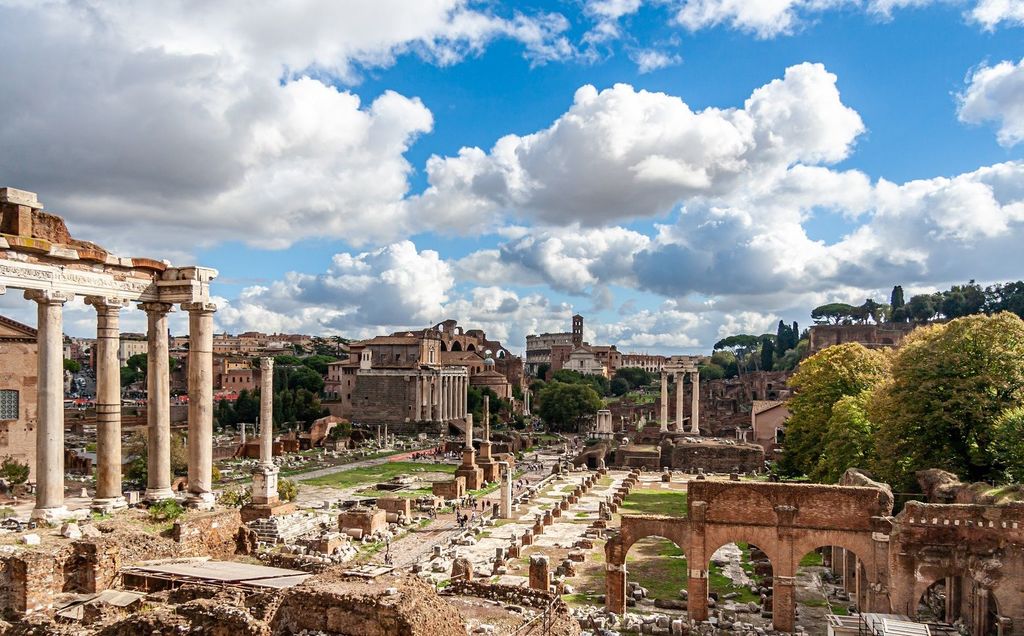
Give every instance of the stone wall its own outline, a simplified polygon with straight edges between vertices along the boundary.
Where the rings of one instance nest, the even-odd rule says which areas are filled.
[[[372,580],[334,580],[314,578],[286,591],[281,605],[271,624],[273,633],[299,633],[305,630],[364,636],[465,636],[462,616],[454,607],[439,597],[433,587],[413,577],[382,576]]]
[[[696,468],[701,468],[708,472],[724,473],[731,472],[742,472],[763,471],[765,457],[763,448],[755,444],[749,444],[702,441],[695,443],[682,442],[672,446],[669,466],[674,469],[696,472]]]
[[[362,423],[373,424],[405,424],[414,414],[412,409],[415,398],[415,384],[409,380],[414,376],[395,371],[391,372],[369,373],[364,372],[357,375],[352,397],[352,418]],[[392,427],[389,432],[397,432]]]
[[[236,553],[238,545],[239,530],[242,526],[240,509],[228,508],[203,513],[193,512],[174,523],[172,534],[173,540],[181,545],[183,553],[192,556],[203,556],[208,555],[214,558],[227,558]]]

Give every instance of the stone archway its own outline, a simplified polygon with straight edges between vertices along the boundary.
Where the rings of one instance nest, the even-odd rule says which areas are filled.
[[[686,519],[675,517],[629,516],[622,519],[619,534],[608,541],[605,546],[606,564],[606,598],[605,605],[607,610],[621,614],[625,612],[627,583],[626,556],[629,550],[636,542],[648,537],[659,537],[667,539],[677,546],[683,554],[690,558],[687,548],[689,537],[689,526]]]

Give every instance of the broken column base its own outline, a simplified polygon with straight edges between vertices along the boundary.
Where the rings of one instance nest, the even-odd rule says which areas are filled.
[[[105,514],[109,514],[119,510],[126,509],[128,506],[127,500],[123,497],[114,497],[112,498],[94,498],[90,506],[91,510]]]
[[[278,501],[272,504],[263,504],[249,503],[242,507],[240,511],[242,522],[247,524],[251,521],[290,514],[296,511],[296,507],[294,503]]]
[[[216,499],[214,494],[210,492],[195,493],[189,492],[185,502],[186,506],[196,510],[212,510],[215,506]]]
[[[149,502],[155,502],[170,499],[175,499],[174,491],[168,487],[166,488],[157,488],[151,489],[147,488],[144,495],[144,499]]]
[[[484,483],[484,477],[483,472],[479,466],[475,463],[475,452],[472,448],[463,450],[463,462],[455,472],[456,477],[465,477],[465,486],[466,490],[476,490],[483,487]]]
[[[32,510],[30,517],[33,520],[42,521],[48,524],[54,524],[63,520],[71,516],[66,506],[62,505],[58,507],[44,508],[37,508]]]

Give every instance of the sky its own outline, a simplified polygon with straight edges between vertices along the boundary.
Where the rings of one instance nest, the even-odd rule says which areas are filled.
[[[809,324],[809,309],[826,302],[884,301],[895,283],[914,294],[972,280],[988,283],[1020,279],[1024,271],[1024,0],[558,0],[508,3],[461,0],[311,0],[235,3],[0,0],[0,22],[11,37],[0,39],[0,184],[37,192],[47,211],[64,216],[74,236],[118,253],[214,267],[218,330],[308,333],[359,338],[455,319],[521,351],[527,334],[568,330],[572,313],[584,314],[588,340],[629,352],[700,353],[730,334],[774,332],[779,319]],[[65,307],[65,330],[73,336],[95,336],[94,311],[77,300]],[[33,325],[31,304],[13,293],[0,297],[0,312]],[[144,313],[124,311],[124,330],[143,330]],[[175,334],[187,331],[179,311],[170,322]]]

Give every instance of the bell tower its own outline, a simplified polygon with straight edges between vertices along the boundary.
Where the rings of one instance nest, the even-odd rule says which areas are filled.
[[[572,317],[572,343],[575,349],[581,347],[583,342],[583,324],[584,320],[583,316],[577,314]]]

